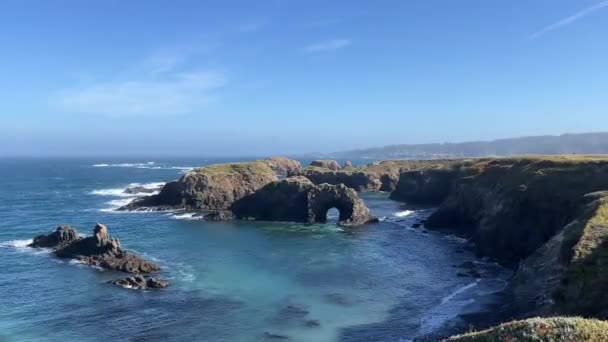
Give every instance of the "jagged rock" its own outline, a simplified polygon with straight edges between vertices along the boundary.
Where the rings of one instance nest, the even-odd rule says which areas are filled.
[[[120,286],[125,288],[134,289],[156,289],[169,287],[170,283],[166,280],[158,278],[139,275],[130,277],[109,281],[109,283]]]
[[[319,223],[326,222],[327,211],[334,207],[340,211],[339,223],[343,225],[358,225],[376,221],[376,219],[358,196],[356,191],[343,185],[332,185],[326,184],[316,185],[306,178],[299,176],[272,182],[254,193],[234,203],[232,211],[237,219],[249,219],[273,221],[287,221],[313,223]]]
[[[347,162],[346,160],[343,166],[343,168],[346,168],[353,167],[353,165],[352,161],[348,160]]]
[[[89,265],[100,267],[105,269],[114,270],[132,273],[147,273],[159,271],[161,269],[155,264],[147,261],[127,251],[122,248],[119,240],[110,237],[107,227],[101,224],[97,224],[94,229],[94,236],[83,238],[78,236],[77,232],[72,228],[68,226],[59,227],[56,231],[46,236],[41,236],[37,237],[31,247],[42,246],[34,243],[37,241],[57,241],[58,236],[63,238],[60,242],[50,247],[55,248],[54,254],[61,258],[66,258],[75,259]]]
[[[278,179],[275,172],[266,161],[255,161],[250,162],[219,164],[211,165],[189,172],[176,181],[167,183],[162,189],[159,194],[145,197],[138,199],[123,207],[118,210],[133,210],[152,209],[167,210],[171,209],[206,210],[227,210],[237,200],[256,191],[263,186]]]
[[[333,160],[315,160],[310,163],[310,166],[312,166],[329,169],[330,170],[337,171],[341,169],[340,165],[337,161]]]
[[[75,229],[68,225],[62,225],[57,228],[56,231],[50,234],[37,236],[35,237],[29,247],[44,248],[59,248],[70,244],[79,239],[80,239]]]
[[[289,176],[298,174],[302,170],[302,166],[300,162],[296,160],[291,159],[284,157],[271,157],[271,158],[264,160],[274,172],[281,176]]]

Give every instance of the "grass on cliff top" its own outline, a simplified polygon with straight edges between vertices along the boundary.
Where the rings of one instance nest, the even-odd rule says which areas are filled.
[[[214,164],[200,168],[195,171],[197,173],[202,173],[210,175],[231,174],[256,173],[267,173],[274,174],[274,172],[266,162],[262,161],[253,161],[249,162],[226,163],[218,164]]]
[[[444,341],[457,342],[479,342],[528,341],[532,342],[541,341],[564,341],[579,342],[586,341],[593,342],[608,341],[608,322],[594,319],[585,319],[578,317],[554,317],[550,318],[533,318],[525,320],[506,323],[500,325],[486,330],[451,337]]]

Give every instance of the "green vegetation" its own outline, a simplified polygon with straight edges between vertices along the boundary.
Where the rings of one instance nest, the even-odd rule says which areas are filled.
[[[477,332],[473,332],[449,338],[445,341],[458,342],[544,342],[560,341],[577,342],[599,342],[608,341],[608,322],[591,319],[585,319],[577,317],[554,317],[552,318],[533,318],[525,320],[509,322],[489,329]]]
[[[270,167],[265,161],[254,161],[250,162],[226,163],[219,164],[215,164],[203,167],[194,171],[196,173],[202,174],[213,175],[246,174],[252,174],[269,173],[274,174],[274,171]]]

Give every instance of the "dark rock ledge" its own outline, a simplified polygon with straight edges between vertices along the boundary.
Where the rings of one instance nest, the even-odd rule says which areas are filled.
[[[108,270],[118,271],[136,274],[146,274],[160,271],[160,267],[122,248],[120,240],[110,237],[107,226],[98,223],[94,229],[92,237],[80,237],[75,229],[68,225],[59,226],[55,231],[47,235],[36,236],[29,246],[35,248],[53,248],[53,254],[60,258],[74,259],[89,265]],[[112,283],[123,286],[129,284],[135,288],[152,288],[165,287],[169,284],[165,280],[148,277],[139,276],[113,281]]]

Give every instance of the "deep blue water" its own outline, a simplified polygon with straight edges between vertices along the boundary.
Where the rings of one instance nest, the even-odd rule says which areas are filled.
[[[119,193],[130,184],[165,182],[179,177],[187,168],[222,161],[209,159],[189,160],[116,160],[98,159],[0,159],[0,340],[25,341],[263,341],[265,332],[287,336],[293,341],[405,341],[437,331],[443,324],[456,321],[459,313],[483,309],[475,305],[489,293],[501,289],[508,272],[490,263],[479,263],[485,277],[480,280],[456,276],[460,270],[452,266],[474,259],[463,240],[411,226],[420,218],[429,214],[430,210],[415,210],[387,199],[389,194],[363,194],[367,204],[377,216],[385,218],[382,222],[352,230],[344,230],[332,223],[311,226],[287,223],[245,222],[216,223],[194,220],[185,213],[118,213],[111,210],[129,199]],[[119,238],[124,246],[158,262],[163,268],[163,276],[173,283],[167,290],[143,292],[124,289],[107,284],[108,280],[122,275],[52,258],[48,252],[26,248],[27,242],[35,235],[52,231],[57,225],[69,223],[88,236],[96,222],[107,224],[113,236]],[[309,320],[318,320],[319,326],[306,326]]]

